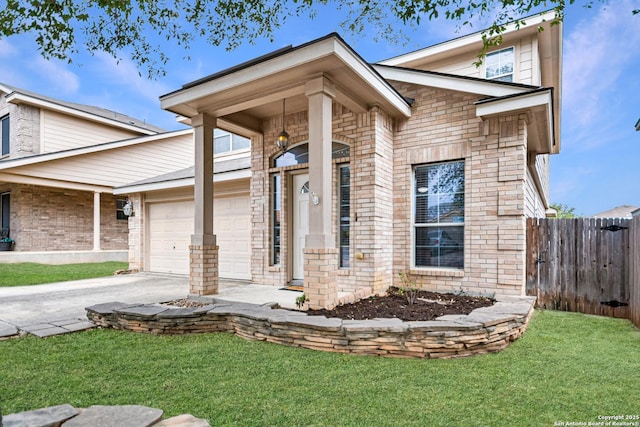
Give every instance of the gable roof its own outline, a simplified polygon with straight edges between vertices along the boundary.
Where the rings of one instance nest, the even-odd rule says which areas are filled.
[[[185,85],[179,90],[160,96],[162,108],[185,117],[192,117],[201,113],[208,114],[222,122],[221,128],[237,133],[241,132],[226,125],[225,121],[239,120],[247,123],[245,129],[259,132],[261,120],[279,115],[281,111],[282,99],[286,98],[291,111],[298,111],[306,107],[305,84],[315,78],[325,77],[335,85],[335,100],[355,112],[365,112],[371,104],[379,104],[391,115],[397,117],[409,117],[411,113],[410,105],[370,64],[361,57],[335,32],[326,36],[296,47],[288,47],[222,71]]]
[[[114,187],[114,194],[124,194],[176,188],[193,186],[195,182],[195,167],[191,166],[180,170],[134,182],[129,184]],[[231,159],[214,159],[214,174],[213,181],[218,182],[251,177],[251,158],[249,152],[245,155]]]
[[[0,91],[5,94],[6,101],[16,104],[25,104],[47,109],[69,115],[140,133],[150,135],[165,132],[162,128],[158,127],[136,118],[110,110],[94,106],[64,101],[12,86],[4,83],[0,83]]]
[[[483,33],[486,29],[459,37],[387,59],[378,62],[379,65],[403,66],[409,67],[426,60],[430,62],[449,56],[453,52],[463,50],[474,50],[478,51],[482,48],[483,42]],[[538,27],[544,25],[549,25],[555,18],[555,12],[551,11],[546,11],[538,14],[520,19],[525,22],[525,25],[520,25],[512,22],[505,25],[505,30],[502,34],[503,38],[508,38],[509,35],[517,32],[521,34],[524,32],[536,33]]]
[[[387,80],[391,80],[458,91],[473,93],[487,96],[498,97],[517,94],[536,89],[539,87],[530,85],[492,80],[475,77],[465,76],[433,71],[414,69],[410,68],[377,64],[372,64],[373,68],[382,76]]]
[[[109,142],[87,147],[82,147],[56,152],[0,161],[0,181],[60,188],[111,193],[114,186],[160,174],[170,170],[183,168],[193,163],[193,133],[192,129],[139,137],[120,141]]]

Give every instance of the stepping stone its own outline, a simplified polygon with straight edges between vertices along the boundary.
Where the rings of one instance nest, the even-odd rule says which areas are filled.
[[[56,427],[67,420],[78,415],[79,411],[69,404],[61,405],[13,414],[2,416],[2,427]]]
[[[14,326],[10,324],[0,321],[0,339],[12,336],[18,334],[18,329]]]
[[[197,418],[192,415],[188,414],[184,414],[178,416],[166,419],[155,425],[152,427],[211,427],[209,423],[205,419]]]
[[[89,426],[96,427],[150,427],[162,419],[163,411],[159,409],[136,405],[110,406],[95,405],[86,409],[79,415],[64,424],[64,427],[85,427]]]

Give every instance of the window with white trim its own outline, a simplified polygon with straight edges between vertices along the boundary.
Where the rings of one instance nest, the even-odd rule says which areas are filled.
[[[1,125],[1,151],[0,155],[4,156],[10,154],[10,116],[6,115],[0,119]]]
[[[489,79],[507,82],[513,82],[514,64],[514,47],[508,48],[486,54],[485,61],[485,77]]]
[[[219,154],[248,149],[250,148],[250,139],[218,129],[214,129],[214,154]]]
[[[441,267],[461,269],[464,267],[464,206],[465,188],[464,161],[456,161],[443,163],[415,166],[414,171],[414,197],[413,220],[414,235],[413,246],[413,260],[415,268],[432,267]]]
[[[0,228],[10,229],[10,192],[0,194]]]
[[[339,252],[340,250],[339,265],[340,268],[348,268],[350,265],[349,255],[350,257],[350,169],[350,165],[339,166],[338,195],[338,200],[339,204],[338,208]]]
[[[281,255],[281,222],[282,220],[281,215],[282,211],[281,206],[281,178],[280,174],[274,174],[271,178],[271,208],[272,212],[271,219],[271,227],[272,231],[271,236],[271,250],[272,254],[271,259],[271,265],[279,265],[281,261],[280,259]]]

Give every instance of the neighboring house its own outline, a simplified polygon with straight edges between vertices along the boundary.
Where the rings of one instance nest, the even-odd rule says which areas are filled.
[[[399,273],[406,272],[421,287],[441,291],[518,295],[525,293],[526,217],[544,217],[549,207],[549,155],[560,152],[560,121],[562,25],[551,26],[552,13],[528,18],[526,27],[507,26],[502,45],[490,51],[479,69],[472,64],[483,44],[480,32],[371,65],[365,61],[335,33],[297,47],[286,48],[188,84],[161,97],[162,108],[177,114],[194,128],[196,168],[117,188],[117,194],[128,194],[139,214],[130,219],[131,265],[150,271],[174,268],[189,275],[192,294],[216,294],[219,277],[243,278],[259,284],[283,286],[302,283],[311,308],[331,307],[347,299],[346,294],[383,293],[389,285],[400,285]],[[250,159],[243,160],[241,154],[217,155],[218,163],[212,162],[216,127],[250,138]],[[288,146],[283,151],[275,142],[287,132]]]
[[[625,218],[629,219],[633,217],[633,212],[640,209],[636,206],[627,205],[623,205],[612,209],[595,214],[593,217],[598,218]]]
[[[2,122],[2,156],[0,160],[0,173],[1,223],[15,243],[12,253],[0,253],[0,262],[15,262],[25,260],[56,262],[111,259],[128,259],[128,221],[122,210],[127,198],[113,196],[113,186],[157,175],[166,171],[180,169],[193,164],[193,134],[191,129],[165,133],[159,128],[109,110],[53,99],[0,83],[0,118]]]

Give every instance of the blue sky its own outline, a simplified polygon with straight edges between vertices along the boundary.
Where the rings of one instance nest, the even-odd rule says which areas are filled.
[[[590,215],[621,205],[640,205],[640,134],[633,126],[640,117],[640,16],[632,16],[631,9],[640,9],[640,0],[616,0],[605,6],[599,5],[588,10],[578,5],[569,6],[564,25],[562,137],[562,152],[551,159],[551,201],[573,206],[579,214]],[[339,14],[327,9],[320,11],[317,18],[311,21],[307,18],[290,19],[285,27],[275,33],[275,42],[260,41],[253,45],[247,44],[230,52],[197,41],[190,51],[191,61],[181,60],[182,52],[170,47],[172,60],[166,68],[167,75],[154,81],[139,76],[135,65],[126,59],[118,62],[106,54],[78,54],[71,65],[61,61],[46,61],[39,56],[32,36],[23,35],[0,39],[0,81],[5,83],[64,100],[100,106],[134,116],[170,130],[183,128],[174,119],[173,114],[160,110],[158,97],[179,88],[182,84],[288,45],[299,45],[337,30],[366,61],[375,62],[485,28],[487,22],[476,22],[474,28],[456,32],[455,24],[449,21],[423,22],[419,27],[404,29],[411,41],[406,45],[374,42],[365,35],[354,36],[343,32],[339,27]]]

